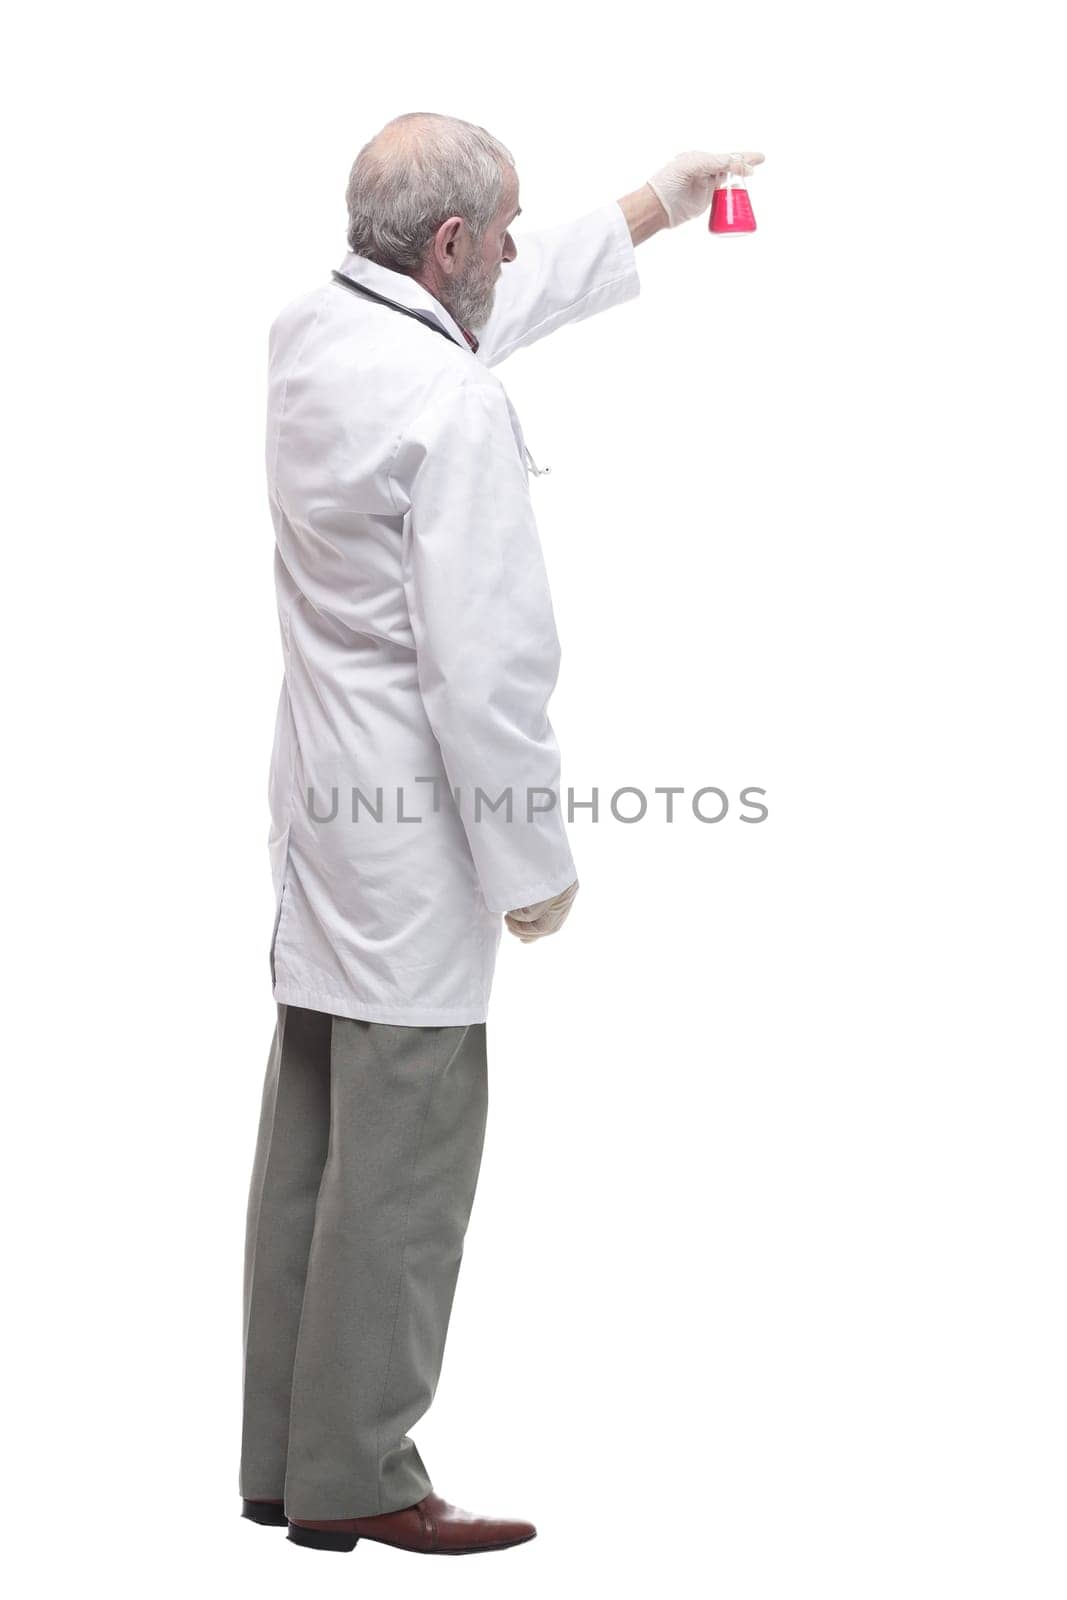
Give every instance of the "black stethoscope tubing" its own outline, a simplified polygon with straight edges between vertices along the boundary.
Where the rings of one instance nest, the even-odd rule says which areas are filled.
[[[418,311],[401,305],[376,292],[356,283],[341,272],[333,269],[332,276],[335,281],[354,292],[364,295],[404,314],[409,315],[440,334],[453,344],[459,343],[436,319],[431,313]]]

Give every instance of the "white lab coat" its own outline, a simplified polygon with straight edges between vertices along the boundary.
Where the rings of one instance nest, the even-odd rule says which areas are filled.
[[[515,261],[502,265],[493,312],[475,354],[443,305],[415,280],[349,252],[338,270],[392,300],[434,315],[449,337],[331,280],[285,306],[270,329],[266,462],[276,540],[275,573],[284,667],[270,776],[270,848],[275,894],[271,965],[276,1000],[352,1018],[406,1025],[454,1025],[485,1020],[504,911],[548,898],[577,878],[560,804],[560,755],[546,709],[559,671],[560,650],[528,485],[529,457],[515,412],[491,366],[557,328],[632,298],[640,292],[633,246],[622,210],[614,200],[571,222],[521,237]]]

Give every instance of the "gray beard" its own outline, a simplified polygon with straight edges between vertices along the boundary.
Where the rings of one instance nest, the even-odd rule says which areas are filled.
[[[448,299],[442,301],[449,313],[461,327],[474,332],[485,325],[492,311],[496,289],[495,275],[483,276],[476,266],[471,268],[465,278],[450,286]]]

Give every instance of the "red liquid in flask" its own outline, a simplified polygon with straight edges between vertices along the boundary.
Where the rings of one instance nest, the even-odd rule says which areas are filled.
[[[727,185],[713,190],[709,231],[717,233],[735,233],[756,231],[756,223],[747,189],[739,185]]]

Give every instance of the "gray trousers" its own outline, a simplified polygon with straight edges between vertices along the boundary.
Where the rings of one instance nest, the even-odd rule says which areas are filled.
[[[437,1385],[464,1241],[480,1167],[487,1111],[486,1025],[399,1026],[348,1019],[280,1003],[267,1066],[248,1204],[244,1273],[243,1412],[239,1493],[248,1499],[283,1499],[288,1516],[311,1520],[373,1515],[412,1506],[433,1488],[408,1429],[428,1410]]]

